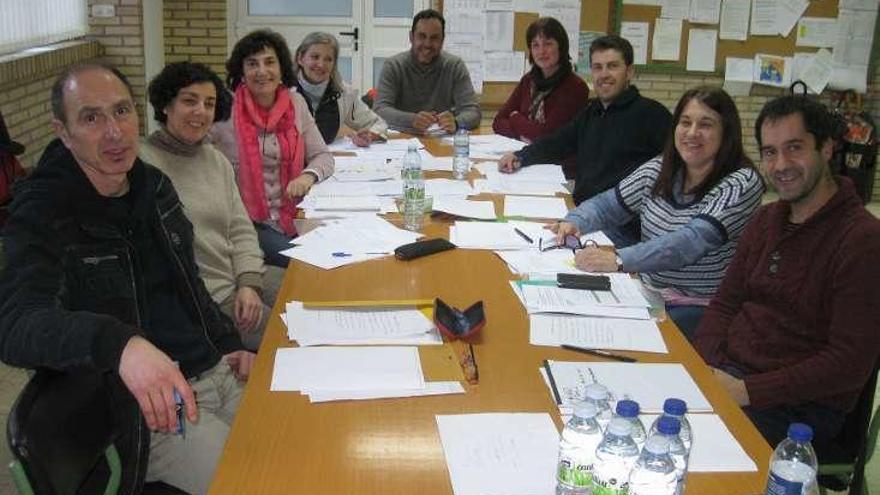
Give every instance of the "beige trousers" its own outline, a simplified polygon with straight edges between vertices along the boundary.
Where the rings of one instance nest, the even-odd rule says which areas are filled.
[[[146,477],[146,482],[161,481],[196,495],[205,494],[212,479],[243,392],[244,384],[238,381],[225,361],[221,360],[216,366],[201,374],[198,378],[190,379],[190,383],[195,393],[199,412],[198,422],[194,423],[187,421],[185,436],[152,432],[149,462]]]

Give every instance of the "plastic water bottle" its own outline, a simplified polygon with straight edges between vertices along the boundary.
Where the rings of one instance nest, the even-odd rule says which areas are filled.
[[[594,382],[586,386],[584,390],[585,397],[584,400],[595,404],[597,408],[597,412],[596,419],[603,431],[605,430],[612,417],[611,409],[609,403],[609,395],[607,387],[599,383]]]
[[[593,472],[593,495],[625,495],[628,490],[630,473],[639,455],[638,448],[630,435],[631,424],[626,419],[617,417],[611,420],[602,441],[596,449],[596,459]]]
[[[462,180],[466,179],[470,169],[469,148],[469,135],[467,130],[463,128],[459,128],[454,135],[453,140],[454,145],[453,168],[453,179]]]
[[[644,446],[647,438],[647,436],[644,426],[639,419],[640,407],[636,401],[630,400],[619,400],[616,406],[616,415],[627,420],[631,423],[631,430],[630,434],[640,451]]]
[[[676,495],[684,494],[689,460],[689,452],[685,446],[679,435],[681,427],[679,420],[671,416],[661,416],[658,421],[656,434],[651,436],[661,436],[667,439],[670,458],[671,458],[675,467],[676,486],[675,491]]]
[[[403,206],[404,228],[413,231],[421,230],[424,211],[425,197],[425,184],[421,168],[421,160],[416,144],[410,144],[403,161]]]
[[[629,495],[674,495],[676,488],[676,480],[674,463],[668,452],[669,448],[669,443],[667,438],[661,435],[654,435],[648,439],[639,457],[634,466],[629,479]]]
[[[557,474],[557,484],[556,495],[589,495],[591,490],[593,465],[595,461],[596,449],[603,437],[602,432],[595,418],[597,411],[594,404],[580,401],[574,404],[574,413],[563,429],[560,444]]]
[[[817,480],[817,458],[811,443],[813,432],[810,426],[800,423],[794,423],[789,426],[788,437],[777,445],[770,462],[770,470],[765,495],[813,495],[818,493]]]
[[[688,452],[690,452],[692,443],[692,430],[689,422],[686,417],[687,407],[685,401],[677,398],[667,398],[664,402],[663,409],[663,413],[652,425],[648,433],[651,436],[656,433],[658,424],[661,418],[666,416],[670,416],[678,420],[680,424],[680,429],[679,436]]]

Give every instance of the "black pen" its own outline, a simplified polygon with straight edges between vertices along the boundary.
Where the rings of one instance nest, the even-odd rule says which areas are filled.
[[[515,232],[521,237],[529,243],[532,244],[534,243],[532,239],[522,231],[516,227],[514,227]]]
[[[553,393],[553,397],[557,405],[562,405],[562,400],[557,387],[550,365],[549,361],[545,359],[543,362],[543,368],[545,369],[552,393]]]
[[[631,363],[638,362],[635,358],[615,354],[605,351],[580,347],[566,344],[560,345],[564,349],[596,356],[619,361]]]

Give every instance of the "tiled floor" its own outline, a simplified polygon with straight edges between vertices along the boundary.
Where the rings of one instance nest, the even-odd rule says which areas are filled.
[[[5,431],[6,420],[11,406],[20,390],[27,380],[27,374],[21,370],[0,364],[0,422],[0,426]],[[11,459],[4,433],[4,440],[0,446],[0,484],[0,494],[7,495],[12,495],[16,493],[8,471],[6,467]],[[870,492],[880,495],[880,451],[879,447],[866,471]],[[880,392],[880,386],[877,391]]]

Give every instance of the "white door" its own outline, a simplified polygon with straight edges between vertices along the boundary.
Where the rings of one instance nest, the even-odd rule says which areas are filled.
[[[230,50],[237,40],[254,29],[269,28],[279,32],[287,39],[292,55],[304,36],[313,31],[324,31],[334,35],[340,44],[339,70],[344,80],[363,91],[376,85],[384,59],[409,48],[408,35],[414,13],[428,7],[429,0],[229,0],[229,42]]]

